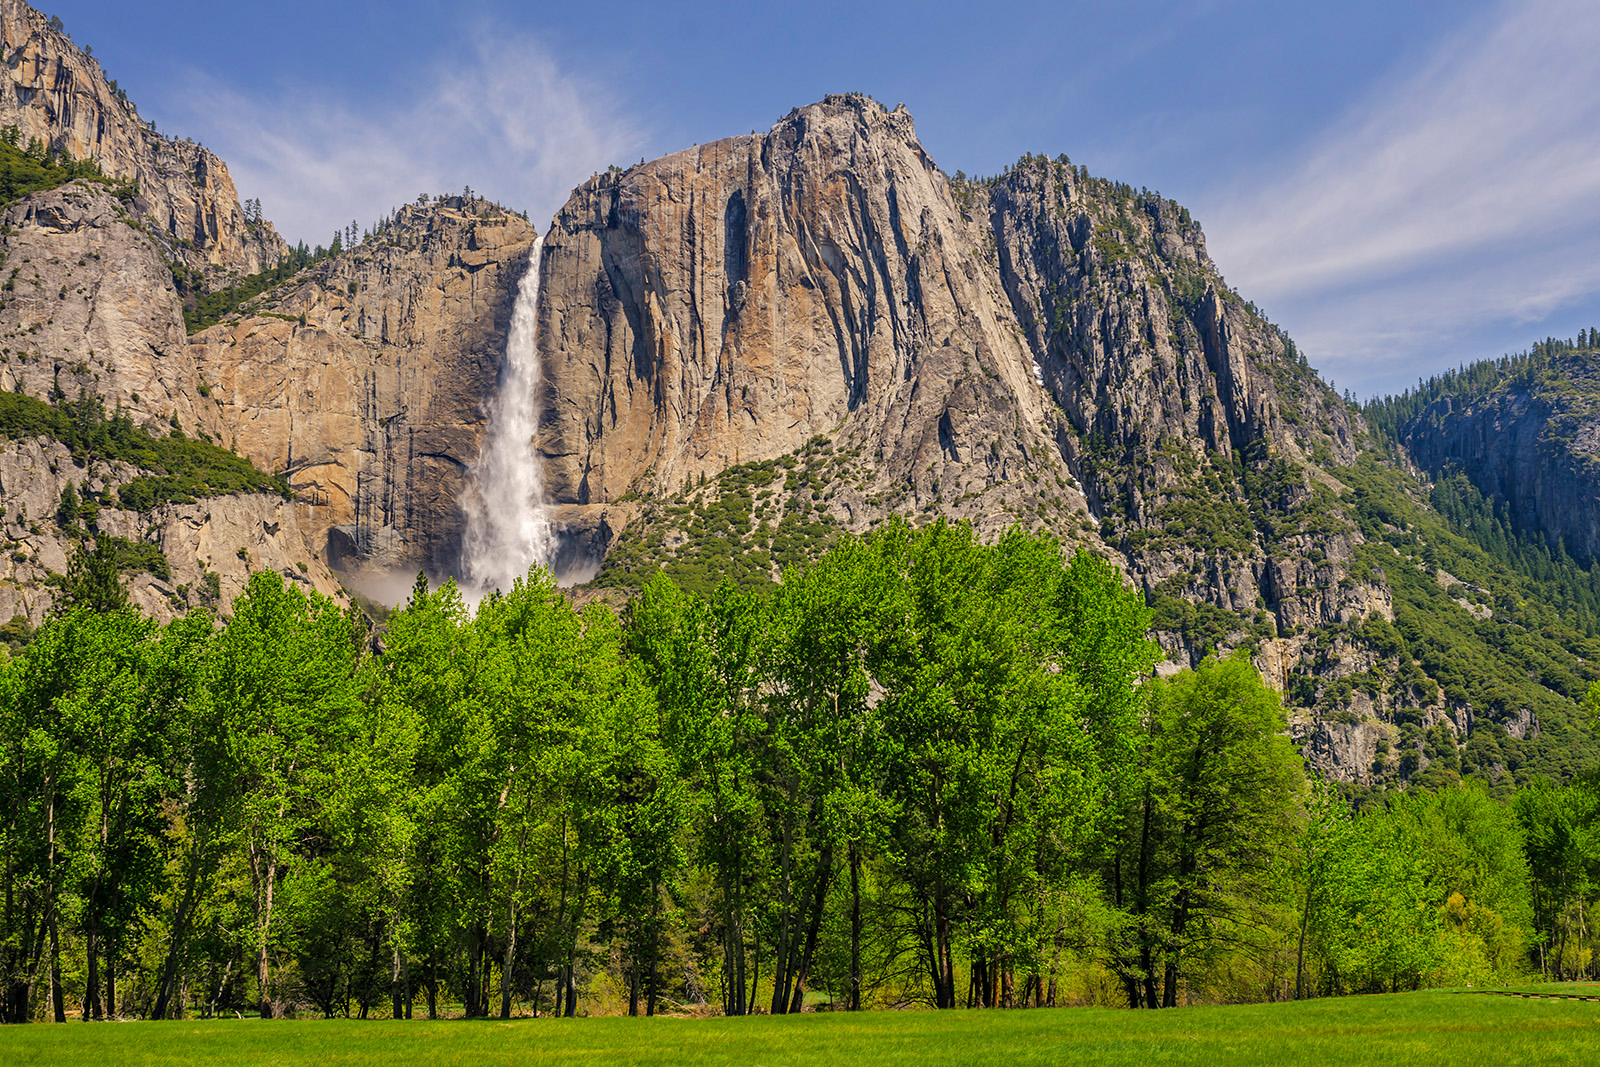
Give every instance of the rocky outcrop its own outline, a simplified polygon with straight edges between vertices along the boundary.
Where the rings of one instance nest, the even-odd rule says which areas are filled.
[[[517,286],[537,234],[527,220],[484,201],[453,198],[404,208],[373,238],[332,260],[324,261],[257,303],[241,318],[194,335],[189,353],[217,408],[227,444],[265,469],[286,473],[297,502],[298,521],[315,550],[345,573],[401,569],[448,573],[455,567],[464,519],[460,499],[483,432],[486,408],[503,361],[505,338]]]
[[[731,138],[590,179],[559,213],[544,246],[539,335],[546,371],[539,444],[549,489],[570,524],[583,526],[582,509],[668,492],[738,464],[789,454],[818,434],[858,458],[855,479],[829,493],[827,511],[856,529],[893,512],[931,512],[973,520],[985,534],[1019,522],[1118,550],[1151,594],[1206,598],[1246,619],[1266,608],[1285,629],[1362,617],[1384,598],[1342,578],[1359,536],[1350,523],[1283,523],[1264,534],[1258,511],[1284,519],[1326,512],[1343,488],[1325,469],[1353,460],[1351,416],[1280,334],[1225,287],[1208,258],[1199,228],[1177,204],[1090,177],[1065,162],[1031,158],[991,182],[949,181],[920,146],[909,113],[845,95],[793,111],[765,134]]]
[[[109,177],[137,181],[139,192],[131,207],[170,260],[184,264],[209,289],[225,284],[234,276],[254,273],[277,264],[288,248],[269,223],[246,215],[225,163],[200,144],[159,135],[108,77],[97,61],[76,46],[60,25],[21,0],[0,0],[0,127],[16,126],[22,146],[35,140],[53,152],[79,160],[94,159]]]
[[[1223,282],[1188,211],[1155,195],[1090,176],[1064,159],[1029,157],[993,180],[947,179],[922,150],[907,112],[844,95],[793,111],[765,134],[731,138],[590,179],[558,214],[543,247],[538,336],[545,369],[537,445],[569,551],[590,558],[610,552],[598,583],[613,589],[667,561],[695,580],[715,583],[719,566],[743,577],[771,575],[825,543],[830,528],[864,529],[891,514],[971,520],[985,536],[1019,523],[1111,555],[1146,593],[1173,670],[1216,650],[1246,647],[1271,682],[1296,703],[1295,730],[1313,761],[1347,782],[1392,778],[1398,767],[1423,764],[1423,734],[1444,717],[1436,685],[1413,683],[1415,663],[1363,628],[1388,625],[1397,613],[1378,550],[1356,512],[1361,493],[1340,479],[1356,473],[1363,425],[1282,334]]]
[[[1363,422],[1215,271],[1199,227],[1178,204],[1033,156],[992,180],[948,179],[923,152],[909,114],[852,94],[797,109],[764,134],[733,138],[595,177],[575,191],[539,247],[527,220],[481,200],[423,201],[405,208],[358,247],[315,265],[208,330],[187,338],[170,268],[171,232],[151,225],[148,205],[90,181],[31,196],[7,209],[0,231],[0,385],[49,399],[95,393],[157,431],[175,423],[286,475],[294,500],[225,496],[136,516],[101,503],[103,532],[164,549],[171,574],[135,577],[134,597],[157,613],[225,596],[263,565],[321,586],[405,572],[457,573],[465,517],[462,504],[501,367],[518,283],[540,247],[538,451],[562,540],[557,569],[581,582],[604,558],[642,574],[673,558],[702,580],[769,578],[817,553],[839,527],[862,531],[890,514],[970,520],[985,537],[1018,523],[1109,555],[1147,595],[1172,670],[1217,649],[1244,648],[1293,706],[1294,734],[1323,772],[1350,782],[1391,781],[1472,746],[1475,765],[1512,766],[1500,749],[1564,715],[1559,697],[1501,692],[1491,715],[1428,674],[1429,637],[1413,625],[1432,585],[1480,643],[1495,641],[1499,599],[1433,575],[1416,521],[1425,491],[1363,448]],[[38,618],[78,534],[37,518],[59,495],[64,461],[36,440],[0,463],[0,494],[36,475],[40,486],[7,515],[11,570],[1,572],[0,609]],[[109,470],[66,475],[96,491],[129,474]],[[1477,435],[1519,440],[1510,414]],[[586,597],[624,595],[605,569]]]
[[[1123,552],[1148,593],[1205,600],[1246,617],[1265,607],[1283,630],[1362,618],[1386,599],[1368,586],[1341,582],[1360,535],[1349,522],[1306,521],[1338,510],[1342,485],[1324,469],[1348,465],[1356,454],[1350,414],[1280,333],[1226,287],[1207,254],[1203,234],[1184,208],[1155,194],[1090,176],[1064,159],[1028,156],[995,180],[958,184],[955,191],[979,238],[997,249],[998,271],[1049,398],[1064,414],[1057,439],[1063,458],[1087,493],[1107,543]]]
[[[153,564],[162,574],[137,566],[126,577],[131,602],[154,617],[165,621],[194,607],[209,607],[225,615],[254,570],[270,569],[325,595],[341,597],[340,585],[322,561],[313,556],[297,523],[295,506],[279,497],[251,493],[209,497],[190,503],[167,504],[145,513],[108,506],[99,506],[92,529],[62,527],[56,517],[63,490],[70,481],[79,495],[113,494],[141,471],[126,464],[94,462],[78,467],[67,447],[46,437],[0,440],[0,536],[0,624],[20,615],[36,626],[44,619],[59,592],[55,577],[66,573],[76,548],[102,534],[153,547],[161,559]]]
[[[54,397],[76,398],[82,392],[102,397],[108,409],[122,408],[142,424],[177,422],[188,431],[222,435],[223,425],[189,347],[177,291],[161,250],[121,201],[98,183],[82,181],[25,198],[0,212],[0,387],[48,400]]]

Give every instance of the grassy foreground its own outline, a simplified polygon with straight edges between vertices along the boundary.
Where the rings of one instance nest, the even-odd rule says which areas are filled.
[[[400,1022],[230,1020],[0,1028],[0,1062],[8,1064],[338,1064],[425,1064],[429,1067],[494,1064],[721,1065],[784,1067],[897,1064],[936,1065],[1002,1064],[1145,1065],[1355,1064],[1592,1064],[1600,1062],[1600,1003],[1432,992],[1287,1004],[1194,1008],[1145,1013],[1089,1008],[979,1012],[887,1012],[700,1020],[607,1018],[567,1020]]]

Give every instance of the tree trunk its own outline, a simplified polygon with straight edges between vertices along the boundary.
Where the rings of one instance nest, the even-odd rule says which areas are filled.
[[[936,891],[934,903],[934,932],[937,955],[936,966],[936,1001],[938,1008],[951,1009],[956,1007],[951,940],[951,922],[948,915],[944,889],[941,885]]]
[[[467,1018],[476,1017],[479,1013],[479,1008],[482,1002],[481,988],[482,984],[481,970],[485,954],[481,931],[476,931],[469,952],[467,981],[463,992],[464,1008]]]
[[[861,937],[862,927],[859,884],[860,855],[858,844],[852,840],[849,850],[849,857],[852,901],[851,914],[851,950],[849,984],[849,1011],[861,1011]]]
[[[64,992],[61,981],[59,937],[56,917],[53,910],[49,920],[51,999],[54,1021],[63,1024],[66,1020],[64,1001]]]
[[[1302,913],[1297,950],[1296,973],[1296,985],[1295,1000],[1305,999],[1305,976],[1304,972],[1305,948],[1312,895],[1309,876],[1305,902]]]
[[[177,964],[187,933],[187,928],[195,898],[195,892],[202,859],[203,831],[198,829],[190,850],[190,862],[184,892],[174,917],[170,933],[170,941],[154,1007],[151,1013],[152,1019],[167,1019],[168,1007],[176,975]]]
[[[400,948],[395,944],[393,950],[391,969],[391,992],[392,1018],[399,1019],[403,1017],[403,995],[401,983],[402,965],[402,960]]]
[[[115,940],[107,940],[103,954],[104,966],[104,987],[105,995],[104,1006],[107,1018],[115,1021],[118,1017],[117,986],[116,982],[117,946]]]
[[[82,1007],[82,1021],[104,1018],[99,1000],[99,975],[97,946],[93,920],[92,916],[86,916],[85,926],[87,927],[85,938],[86,966],[85,973],[86,984]]]
[[[1151,932],[1148,925],[1149,907],[1149,869],[1151,846],[1151,827],[1153,816],[1153,802],[1147,785],[1143,806],[1137,892],[1135,900],[1135,913],[1140,919],[1140,969],[1143,976],[1144,1006],[1153,1009],[1158,1006],[1155,983],[1153,954],[1151,950]]]
[[[46,902],[50,960],[51,998],[55,1022],[65,1023],[64,999],[60,977],[60,951],[57,920],[56,862],[54,801],[55,797],[53,777],[47,773],[45,781],[47,852]]]
[[[1043,1002],[1043,1006],[1056,1007],[1056,999],[1057,977],[1060,959],[1063,949],[1062,934],[1066,916],[1062,915],[1058,920],[1053,939],[1054,943],[1054,949],[1048,983],[1048,993]]]
[[[629,947],[629,1008],[628,1013],[630,1017],[637,1017],[638,1013],[639,989],[639,970],[638,961],[639,947],[638,943],[639,935],[637,931]]]
[[[261,911],[258,915],[256,968],[260,1001],[260,1017],[264,1019],[274,1018],[274,1006],[270,994],[270,959],[268,951],[268,940],[275,894],[276,860],[267,863],[262,891],[264,895]]]
[[[759,929],[752,943],[751,964],[751,982],[749,995],[747,1003],[752,1009],[758,1002],[757,998],[759,977]]]
[[[725,978],[724,1011],[729,1016],[741,1016],[747,1013],[744,982],[745,974],[745,952],[742,916],[742,872],[741,853],[735,844],[731,860],[722,865],[722,872],[724,970]]]
[[[574,1017],[577,1005],[577,997],[575,975],[577,944],[587,901],[587,871],[580,876],[576,891],[576,900],[567,943],[566,988],[564,1015],[569,1018]]]
[[[508,927],[507,942],[501,977],[501,1003],[500,1018],[509,1020],[511,1016],[512,980],[516,939],[516,907],[513,903],[508,909]]]
[[[815,877],[813,899],[810,918],[808,922],[803,949],[798,968],[793,971],[793,992],[789,1007],[791,1014],[802,1011],[807,983],[825,907],[827,890],[831,883],[832,869],[832,843],[825,845],[820,854]]]
[[[660,936],[659,921],[659,887],[652,884],[652,909],[648,929],[648,944],[646,982],[646,1017],[654,1017],[657,994],[657,979]]]

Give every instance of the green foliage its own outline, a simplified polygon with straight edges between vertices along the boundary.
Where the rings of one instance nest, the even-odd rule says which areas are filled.
[[[181,266],[174,265],[174,274],[181,294],[185,296],[186,309],[184,315],[187,332],[193,334],[237,314],[249,312],[247,305],[253,300],[287,282],[309,266],[338,253],[338,249],[326,252],[320,248],[310,250],[302,240],[274,267],[245,277],[231,286],[207,292],[201,290],[199,279],[191,278]],[[292,316],[273,316],[295,321]]]
[[[1594,975],[1600,932],[1594,920],[1600,896],[1600,790],[1593,781],[1577,788],[1562,788],[1541,777],[1516,797],[1514,808],[1524,837],[1524,850],[1531,875],[1530,893],[1536,957],[1540,972],[1548,978],[1571,979]]]
[[[131,419],[120,411],[108,417],[99,398],[88,395],[51,405],[21,393],[0,393],[0,435],[14,439],[36,436],[52,437],[71,450],[75,464],[85,468],[92,462],[126,462],[150,473],[135,478],[117,490],[122,507],[142,512],[167,503],[192,503],[196,498],[245,492],[272,493],[288,497],[286,482],[261,472],[249,461],[211,442],[187,437],[176,428],[168,436],[157,436],[134,425]]]
[[[1187,599],[1155,591],[1148,598],[1152,616],[1151,626],[1155,630],[1179,635],[1187,647],[1195,649],[1203,658],[1244,634],[1246,640],[1276,637],[1276,624],[1263,612],[1253,619],[1204,601]]]
[[[26,615],[16,614],[5,623],[0,625],[0,642],[13,653],[19,651],[30,643],[34,634],[34,628]]]
[[[80,608],[99,613],[116,611],[128,607],[128,595],[118,579],[130,555],[122,550],[128,543],[115,538],[97,537],[93,550],[87,550],[79,544],[60,583],[61,595],[58,599],[59,610]]]
[[[1353,466],[1337,474],[1352,490],[1347,500],[1367,541],[1357,552],[1353,576],[1384,579],[1393,594],[1394,630],[1367,628],[1367,637],[1400,653],[1399,671],[1379,680],[1380,687],[1428,703],[1437,695],[1453,706],[1471,706],[1477,718],[1457,772],[1441,768],[1433,784],[1444,784],[1457,775],[1476,776],[1490,784],[1524,784],[1540,774],[1567,781],[1600,763],[1600,745],[1585,725],[1578,703],[1600,674],[1600,640],[1579,625],[1581,601],[1575,594],[1561,601],[1565,580],[1553,575],[1546,580],[1458,534],[1440,514],[1420,505],[1412,479],[1368,452]],[[1408,747],[1421,745],[1420,718],[1402,705],[1395,713]],[[1504,726],[1520,721],[1525,712],[1537,718],[1537,736],[1513,737]],[[1446,587],[1440,571],[1467,585]]]
[[[688,488],[670,500],[648,500],[642,518],[630,524],[606,558],[593,584],[598,588],[639,589],[657,571],[691,592],[708,596],[725,579],[744,589],[771,589],[786,568],[804,565],[820,557],[839,535],[838,521],[823,507],[833,483],[846,477],[856,456],[836,453],[826,439],[816,438],[796,453],[773,460],[736,466],[721,473],[715,481]]]
[[[93,160],[74,161],[47,150],[35,140],[24,149],[18,147],[20,136],[16,126],[6,126],[0,133],[0,207],[32,193],[58,187],[71,181],[80,179],[110,187],[114,196],[129,200],[138,193],[136,187],[127,183],[115,183],[106,178]]]
[[[1330,788],[1309,794],[1278,700],[1243,659],[1209,660],[1164,682],[1151,679],[1150,611],[1108,563],[1016,529],[985,546],[966,525],[893,523],[865,538],[842,536],[814,561],[750,591],[725,581],[704,597],[655,574],[619,620],[600,606],[578,611],[542,571],[469,609],[454,586],[418,585],[379,635],[291,580],[258,572],[221,623],[200,612],[160,628],[110,601],[63,610],[0,668],[0,892],[0,1017],[17,1021],[58,1012],[43,994],[54,971],[64,1012],[119,1013],[282,1012],[466,1014],[652,1012],[718,1002],[725,1014],[786,1013],[808,1006],[1014,1006],[1118,999],[1148,1006],[1495,981],[1541,966],[1553,978],[1592,974],[1595,810],[1582,786],[1537,785],[1511,804],[1474,785],[1348,807]],[[1398,654],[1420,646],[1406,626],[1371,617],[1348,631]],[[118,542],[99,537],[88,559],[116,593]],[[1431,731],[1433,766],[1467,765]],[[767,489],[794,466],[750,473]]]
[[[1530,894],[1531,875],[1522,830],[1511,807],[1493,800],[1480,784],[1466,783],[1436,792],[1391,798],[1352,817],[1337,798],[1325,793],[1315,810],[1310,829],[1319,846],[1308,853],[1307,891],[1302,957],[1304,984],[1325,994],[1390,991],[1427,984],[1486,985],[1520,971],[1535,930]]]
[[[1109,844],[1105,874],[1117,899],[1128,901],[1128,920],[1116,943],[1113,965],[1131,1007],[1176,1006],[1182,986],[1202,983],[1229,944],[1270,943],[1276,918],[1275,874],[1292,849],[1305,781],[1302,762],[1285,735],[1286,723],[1277,694],[1265,686],[1242,654],[1223,660],[1212,658],[1153,687],[1139,774],[1122,793],[1117,834]]]

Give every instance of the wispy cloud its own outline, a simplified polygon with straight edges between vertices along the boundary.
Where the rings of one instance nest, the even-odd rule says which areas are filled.
[[[290,238],[325,244],[335,229],[355,218],[363,224],[422,193],[456,192],[466,187],[528,213],[537,224],[549,219],[574,186],[593,172],[635,156],[645,136],[601,88],[564,69],[536,40],[483,28],[473,37],[465,62],[433,65],[411,80],[413,91],[378,108],[332,95],[326,86],[287,86],[268,96],[247,93],[196,73],[179,99],[193,102],[191,113],[175,115],[173,124],[197,133],[227,161],[242,196],[259,196],[265,214]]]
[[[1432,367],[1397,366],[1397,360],[1452,362],[1450,351],[1501,326],[1540,322],[1561,308],[1600,296],[1600,36],[1600,7],[1587,0],[1526,0],[1504,5],[1447,41],[1415,72],[1399,73],[1284,168],[1223,189],[1203,211],[1213,252],[1231,284],[1269,308],[1338,379],[1376,386],[1401,384]]]

